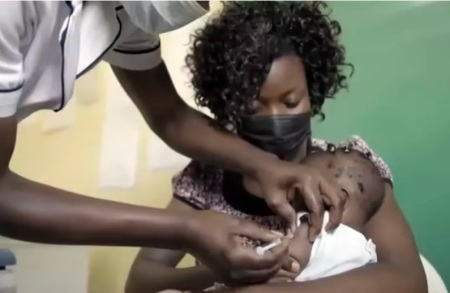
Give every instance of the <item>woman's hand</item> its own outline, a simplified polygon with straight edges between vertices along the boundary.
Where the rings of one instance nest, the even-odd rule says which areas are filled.
[[[282,161],[277,159],[272,159],[271,161],[261,162],[256,167],[252,177],[244,179],[244,184],[248,191],[265,199],[269,207],[280,216],[287,220],[290,225],[292,232],[295,228],[296,214],[292,206],[289,202],[296,196],[301,196],[310,214],[310,221],[309,238],[312,243],[316,235],[320,233],[323,221],[324,205],[328,206],[330,210],[330,220],[327,226],[327,230],[332,230],[340,224],[346,199],[345,195],[332,178],[326,176],[319,170],[314,167]]]
[[[231,286],[264,282],[272,277],[283,267],[288,269],[293,265],[288,256],[288,247],[289,243],[288,239],[283,239],[282,244],[265,253],[263,256],[258,255],[253,247],[244,247],[242,244],[242,237],[247,237],[254,240],[259,240],[263,242],[269,242],[275,240],[281,236],[259,226],[253,222],[233,217],[222,213],[211,211],[196,211],[189,214],[184,232],[183,239],[185,244],[186,250],[199,260],[203,264],[210,268],[224,283]]]

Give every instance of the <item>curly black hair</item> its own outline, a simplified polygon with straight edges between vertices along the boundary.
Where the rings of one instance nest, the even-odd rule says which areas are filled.
[[[337,21],[330,19],[326,4],[321,2],[249,1],[235,2],[223,2],[223,9],[217,17],[213,17],[207,24],[192,35],[193,43],[190,54],[186,57],[186,63],[192,75],[192,83],[195,93],[195,101],[199,106],[209,108],[220,126],[236,128],[240,116],[248,112],[253,101],[257,98],[274,60],[285,55],[294,54],[300,57],[304,63],[311,101],[312,115],[324,115],[321,109],[326,98],[333,98],[341,88],[347,88],[347,75],[344,67],[349,66],[353,72],[353,66],[345,62],[345,49],[339,42],[341,27]]]

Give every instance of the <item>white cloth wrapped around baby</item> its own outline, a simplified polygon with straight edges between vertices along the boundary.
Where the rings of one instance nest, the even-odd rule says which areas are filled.
[[[329,213],[325,211],[322,230],[316,239],[312,246],[310,257],[308,263],[295,280],[298,282],[314,280],[335,275],[361,267],[371,263],[377,262],[376,246],[371,239],[367,239],[362,233],[346,225],[341,224],[334,230],[330,232],[324,231],[329,219]],[[212,291],[226,287],[222,284],[216,284],[213,286],[205,291]],[[301,218],[308,213],[298,213],[297,218],[297,226],[302,225]],[[265,250],[260,247],[256,249],[262,253]],[[273,248],[273,245],[267,246]]]
[[[376,246],[371,240],[366,238],[362,233],[348,226],[341,224],[333,231],[327,233],[324,228],[329,220],[329,214],[325,211],[324,218],[324,223],[322,231],[313,244],[310,259],[306,266],[296,279],[298,282],[318,279],[335,275],[354,269],[361,267],[368,264],[377,262]],[[300,219],[306,213],[298,213],[298,226],[302,225]]]

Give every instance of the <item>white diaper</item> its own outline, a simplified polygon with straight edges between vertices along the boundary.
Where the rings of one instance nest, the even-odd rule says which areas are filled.
[[[329,215],[327,211],[324,216],[324,222],[322,231],[313,244],[310,259],[307,265],[301,273],[296,279],[296,281],[305,281],[318,279],[342,273],[368,264],[377,262],[376,246],[371,240],[367,240],[364,235],[348,226],[342,224],[331,233],[327,233],[324,228],[329,220]],[[300,224],[300,217],[306,213],[302,213],[298,215],[298,227]]]

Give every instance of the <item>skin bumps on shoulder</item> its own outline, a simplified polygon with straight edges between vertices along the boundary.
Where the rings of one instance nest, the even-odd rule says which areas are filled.
[[[366,220],[372,217],[380,207],[384,197],[384,182],[377,167],[361,152],[354,150],[339,148],[329,152],[319,152],[311,154],[306,160],[305,163],[313,165],[320,168],[330,176],[334,177],[338,185],[353,199],[359,202],[361,208],[365,215]]]

